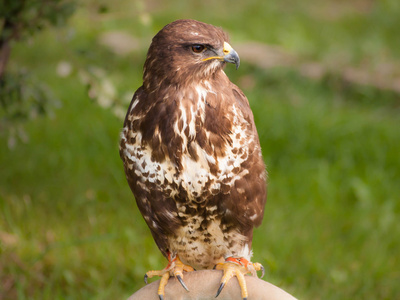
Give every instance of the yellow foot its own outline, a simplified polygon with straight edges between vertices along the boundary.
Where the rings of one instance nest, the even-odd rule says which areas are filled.
[[[224,287],[231,278],[235,276],[237,277],[241,290],[241,295],[243,300],[247,300],[248,294],[247,287],[244,275],[250,273],[254,276],[257,276],[256,271],[262,270],[262,278],[264,275],[264,267],[259,263],[252,263],[247,260],[243,258],[238,258],[228,257],[224,263],[220,263],[216,265],[215,269],[224,271],[224,274],[221,280],[220,286],[215,297],[218,297]]]
[[[147,285],[147,279],[156,276],[160,276],[161,278],[158,290],[158,295],[160,300],[164,300],[165,291],[165,287],[168,281],[169,277],[173,276],[177,278],[185,290],[189,291],[183,280],[183,271],[188,272],[195,270],[190,266],[183,264],[177,255],[173,258],[169,252],[168,254],[168,263],[167,267],[162,270],[156,271],[149,271],[144,275],[144,280]]]

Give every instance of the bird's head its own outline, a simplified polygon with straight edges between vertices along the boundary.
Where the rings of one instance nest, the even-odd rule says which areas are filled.
[[[164,82],[170,84],[202,80],[208,78],[214,73],[223,68],[227,62],[235,64],[238,69],[240,62],[238,54],[228,43],[228,36],[223,30],[212,25],[193,20],[178,20],[165,26],[153,39],[148,52],[144,68],[144,85],[149,87],[155,84],[154,81],[159,85]]]

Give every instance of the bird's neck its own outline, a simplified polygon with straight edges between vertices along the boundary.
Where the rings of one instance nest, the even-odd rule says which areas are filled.
[[[180,94],[201,88],[207,89],[209,90],[217,87],[223,83],[229,80],[223,69],[219,69],[214,72],[208,76],[203,76],[199,75],[195,76],[186,76],[179,72],[172,73],[168,76],[165,76],[161,73],[157,75],[151,75],[145,72],[143,78],[143,86],[145,90],[148,94],[159,94],[161,95],[166,93],[170,94],[172,92]]]

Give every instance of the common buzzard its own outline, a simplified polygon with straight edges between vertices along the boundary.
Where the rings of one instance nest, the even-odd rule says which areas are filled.
[[[238,69],[240,60],[238,54],[228,43],[228,36],[219,28],[194,20],[178,20],[167,25],[154,36],[144,65],[143,84],[135,93],[127,113],[120,143],[120,155],[123,161],[127,179],[141,213],[147,224],[159,249],[168,260],[168,266],[160,271],[148,271],[144,277],[162,276],[158,292],[160,299],[164,299],[164,288],[170,276],[176,276],[185,288],[183,273],[198,269],[216,268],[225,271],[217,295],[232,276],[236,276],[241,286],[242,298],[247,299],[247,290],[243,275],[263,269],[259,263],[251,263],[253,228],[262,222],[266,197],[266,173],[257,132],[248,100],[242,91],[229,80],[223,69],[226,63],[234,63]]]

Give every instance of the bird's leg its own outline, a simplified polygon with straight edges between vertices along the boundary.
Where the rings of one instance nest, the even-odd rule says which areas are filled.
[[[158,293],[160,300],[164,300],[164,295],[165,287],[168,281],[169,277],[173,276],[177,278],[185,290],[189,291],[183,280],[183,271],[188,272],[195,270],[190,266],[185,264],[179,259],[178,255],[173,257],[168,251],[168,265],[163,270],[153,271],[155,270],[149,271],[144,275],[144,280],[147,285],[147,279],[156,276],[160,276],[161,278],[158,290]]]
[[[220,294],[222,290],[227,283],[232,277],[236,276],[238,280],[241,289],[241,293],[243,300],[247,300],[248,294],[247,287],[244,275],[250,273],[254,276],[257,276],[256,271],[262,270],[262,278],[264,275],[264,267],[259,263],[254,263],[250,262],[244,258],[239,258],[229,257],[225,259],[225,262],[217,264],[214,268],[218,270],[223,270],[224,274],[221,280],[221,283],[216,295],[216,298]]]

